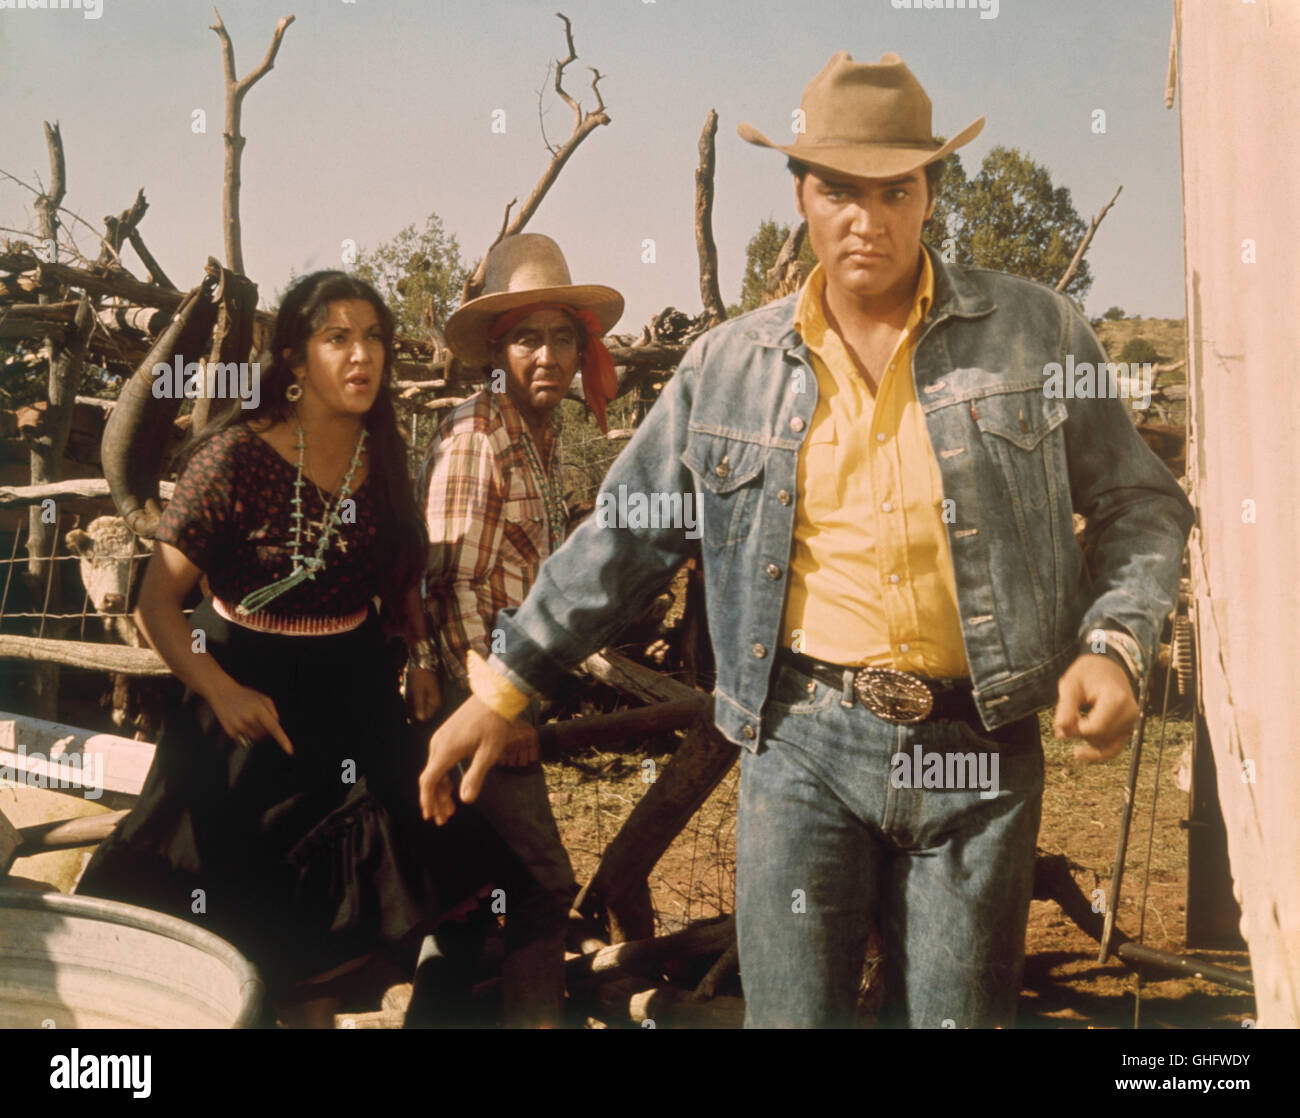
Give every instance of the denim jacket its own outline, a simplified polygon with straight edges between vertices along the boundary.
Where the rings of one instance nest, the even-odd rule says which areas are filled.
[[[940,470],[961,625],[977,708],[989,730],[1055,703],[1057,679],[1080,652],[1083,635],[1096,628],[1122,630],[1150,649],[1175,598],[1183,547],[1195,515],[1172,474],[1143,442],[1120,399],[1066,399],[1045,390],[1045,365],[1108,360],[1086,320],[1067,298],[1037,284],[996,272],[947,266],[929,249],[935,273],[935,299],[913,353],[913,377]],[[500,613],[491,664],[525,692],[556,690],[565,671],[609,642],[643,608],[689,555],[702,553],[708,625],[716,658],[715,717],[720,731],[734,743],[757,749],[782,620],[795,517],[797,455],[817,403],[817,383],[804,342],[793,328],[796,294],[725,323],[699,338],[602,483],[599,500],[618,513],[588,518],[543,566],[523,605]],[[1072,528],[1072,512],[1086,515],[1100,573],[1091,581]],[[652,516],[622,515],[638,501],[651,501]],[[693,532],[688,510],[703,518]]]

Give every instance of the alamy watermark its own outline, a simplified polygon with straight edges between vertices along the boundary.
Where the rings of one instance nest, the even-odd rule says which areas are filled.
[[[996,19],[999,11],[999,0],[889,0],[893,9],[900,10],[917,10],[926,9],[931,10],[956,9],[979,10],[981,19]]]
[[[49,756],[39,751],[28,751],[26,744],[19,743],[14,751],[19,759],[17,765],[0,760],[0,788],[7,784],[44,789],[81,789],[88,800],[99,800],[104,790],[103,776],[104,758],[102,753],[74,753],[64,757]]]
[[[156,363],[152,371],[155,379],[151,390],[155,399],[205,398],[210,399],[240,399],[242,409],[256,409],[260,401],[260,365],[256,362],[216,362],[209,364],[194,362],[185,363],[180,355],[176,355],[172,363]]]
[[[979,789],[980,799],[992,799],[998,795],[1000,758],[998,752],[962,752],[951,750],[926,750],[920,742],[913,744],[911,753],[900,751],[891,756],[890,784],[895,788],[959,791]]]
[[[103,0],[0,0],[0,10],[40,9],[57,10],[81,10],[85,19],[97,20],[102,16]]]
[[[67,1055],[56,1055],[51,1058],[49,1084],[52,1089],[95,1089],[130,1090],[135,1098],[148,1098],[151,1094],[151,1054],[98,1055],[84,1052],[74,1046]]]
[[[619,484],[617,494],[604,490],[597,495],[595,511],[596,523],[601,527],[644,529],[676,528],[684,530],[686,539],[700,539],[701,531],[694,493],[629,491],[627,485]]]
[[[1133,399],[1133,410],[1145,410],[1151,406],[1154,380],[1154,363],[1076,362],[1072,354],[1067,354],[1065,364],[1051,362],[1043,366],[1044,394],[1051,399]]]

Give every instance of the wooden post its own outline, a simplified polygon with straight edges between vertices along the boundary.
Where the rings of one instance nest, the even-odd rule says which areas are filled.
[[[736,761],[738,749],[703,720],[692,729],[606,849],[591,880],[581,889],[573,907],[595,919],[608,915],[612,939],[645,938],[653,931],[653,914],[649,904],[648,875],[660,857]],[[652,701],[696,698],[703,693],[621,657],[590,656],[583,666],[600,680]]]
[[[714,194],[715,142],[718,120],[716,111],[710,108],[698,142],[699,164],[695,173],[695,231],[700,274],[700,290],[704,311],[708,314],[711,327],[726,320],[726,310],[719,289],[717,271],[717,251],[712,229],[712,214]]]

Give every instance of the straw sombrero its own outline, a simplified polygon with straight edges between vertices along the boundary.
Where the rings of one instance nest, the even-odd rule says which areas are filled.
[[[465,304],[450,316],[444,329],[448,344],[458,359],[470,365],[484,365],[492,362],[493,354],[488,332],[493,321],[506,312],[534,303],[562,304],[591,312],[599,323],[601,335],[607,333],[622,315],[625,301],[619,292],[604,285],[574,285],[560,247],[548,236],[524,233],[504,238],[489,251],[486,262],[483,294]]]

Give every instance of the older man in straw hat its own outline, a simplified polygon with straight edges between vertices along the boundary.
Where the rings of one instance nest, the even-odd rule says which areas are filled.
[[[604,484],[634,491],[696,491],[703,501],[703,559],[709,626],[718,665],[714,715],[721,732],[744,749],[737,833],[737,918],[747,1025],[825,1026],[852,1022],[869,925],[878,921],[885,942],[885,1021],[913,1026],[1010,1024],[1019,989],[1044,774],[1036,711],[1056,703],[1055,734],[1084,739],[1075,756],[1103,761],[1120,751],[1137,716],[1135,690],[1174,594],[1192,510],[1170,474],[1144,444],[1118,399],[1058,399],[1043,388],[1052,364],[1106,360],[1084,317],[1066,297],[1010,275],[948,266],[920,237],[934,204],[932,167],[983,127],[980,118],[943,145],[932,140],[930,99],[896,55],[864,65],[838,52],[805,89],[795,143],[779,147],[747,125],[739,133],[790,158],[796,202],[819,262],[800,292],[712,330],[695,344]],[[420,786],[425,813],[443,820],[451,809],[448,767],[472,754],[461,795],[469,801],[507,741],[524,694],[548,689],[666,577],[693,545],[670,527],[618,532],[584,524],[544,569],[521,609],[503,620],[504,650],[471,671],[474,695],[435,735]],[[1092,582],[1071,530],[1074,509],[1088,516],[1102,570]]]
[[[458,309],[445,324],[449,346],[461,361],[488,373],[488,386],[448,413],[432,440],[422,480],[430,547],[425,594],[442,647],[444,693],[455,703],[467,696],[467,660],[472,651],[482,657],[499,650],[500,633],[493,637],[498,611],[522,603],[543,561],[558,548],[566,532],[566,515],[554,466],[555,413],[581,366],[585,398],[603,429],[606,403],[614,397],[613,364],[600,339],[622,315],[623,298],[609,286],[573,285],[561,249],[546,235],[523,234],[504,238],[487,255],[483,294]],[[479,798],[479,807],[523,859],[552,903],[551,927],[543,942],[511,955],[505,967],[520,1005],[511,1006],[512,1024],[556,1024],[563,995],[563,930],[577,887],[551,811],[532,726],[524,723]]]

